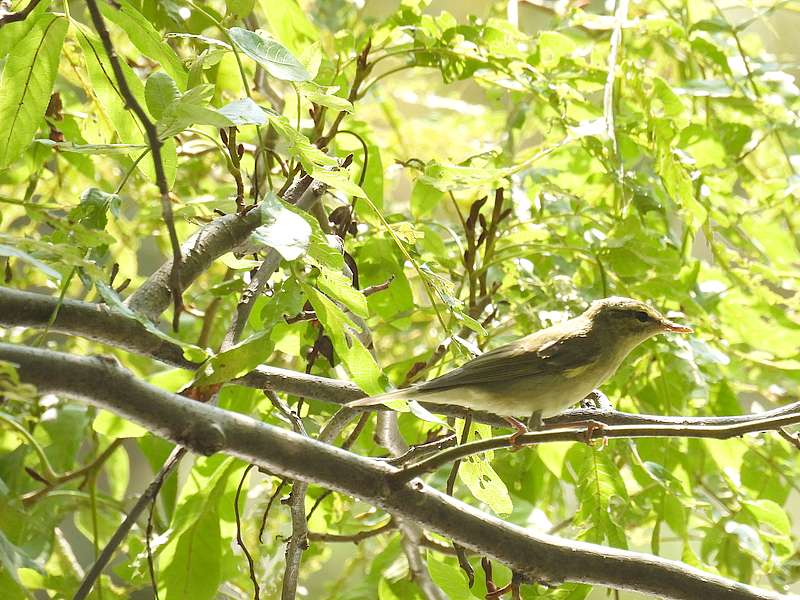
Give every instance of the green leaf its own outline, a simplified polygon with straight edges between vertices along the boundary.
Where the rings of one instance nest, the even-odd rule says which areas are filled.
[[[147,429],[137,424],[127,420],[113,413],[101,409],[91,425],[93,430],[110,438],[140,438],[148,433]]]
[[[348,195],[360,198],[368,198],[363,189],[355,183],[351,181],[349,172],[345,169],[336,169],[330,170],[318,168],[313,170],[312,177],[327,184],[332,187],[341,191]]]
[[[272,352],[274,346],[270,338],[270,330],[262,330],[250,336],[246,339],[227,350],[212,357],[198,369],[194,385],[200,387],[229,381],[251,371],[266,360]]]
[[[0,141],[0,169],[4,169],[13,163],[31,142],[42,121],[49,102],[68,25],[67,19],[47,13],[36,17],[29,33],[17,43],[5,64],[0,81],[0,121],[3,125]]]
[[[129,308],[124,303],[115,290],[103,282],[95,280],[94,284],[98,292],[108,306],[125,316],[139,322],[149,332],[164,340],[181,347],[186,358],[195,361],[199,361],[204,360],[207,355],[204,349],[197,346],[172,337],[166,333],[162,331],[146,318],[140,315]]]
[[[28,556],[24,549],[16,546],[7,538],[4,532],[0,529],[0,564],[3,568],[0,571],[7,573],[8,577],[13,579],[17,584],[21,585],[18,573],[18,569],[27,568],[38,572],[44,571],[33,559]]]
[[[354,381],[363,391],[370,395],[376,395],[382,393],[385,389],[385,377],[372,356],[355,334],[361,330],[336,304],[323,294],[307,284],[301,283],[303,289],[316,314],[318,320],[323,324],[326,333],[330,338],[336,352]]]
[[[161,119],[167,107],[180,97],[181,94],[175,82],[170,76],[163,72],[158,71],[149,76],[145,84],[145,98],[148,110],[157,119]]]
[[[679,96],[674,92],[666,81],[660,77],[653,77],[654,92],[654,96],[653,100],[658,100],[663,107],[663,115],[670,117],[674,117],[681,114],[684,109]]]
[[[331,167],[337,164],[335,159],[327,155],[314,145],[310,141],[305,135],[295,129],[285,116],[278,115],[271,111],[266,113],[270,123],[288,144],[287,150],[289,154],[299,159],[306,171],[310,173],[319,167]]]
[[[446,597],[450,600],[472,600],[477,598],[470,590],[466,577],[460,569],[445,562],[438,560],[433,552],[428,552],[426,561],[429,573],[435,584],[444,592]]]
[[[537,446],[536,451],[539,457],[550,472],[558,478],[564,478],[564,468],[566,456],[572,444],[564,442],[565,443],[553,443],[541,444]]]
[[[345,98],[335,95],[338,90],[338,87],[323,87],[311,82],[306,82],[299,86],[300,93],[309,101],[336,111],[343,111],[351,114],[354,110],[353,104]]]
[[[255,0],[226,0],[226,4],[229,15],[236,16],[243,18],[247,17],[253,10],[255,4]]]
[[[80,223],[88,227],[101,230],[105,228],[108,220],[107,213],[110,209],[113,212],[118,213],[121,202],[121,198],[116,194],[111,194],[97,188],[91,187],[84,191],[81,196],[79,205],[70,210],[68,214],[68,219],[72,222]]]
[[[304,67],[291,53],[288,49],[274,39],[262,37],[256,33],[234,26],[227,31],[234,42],[243,52],[266,70],[269,74],[278,79],[297,82],[308,81],[311,77]]]
[[[154,27],[150,20],[143,15],[127,0],[115,0],[114,4],[102,2],[98,4],[103,15],[118,26],[120,30],[124,32],[127,39],[143,54],[162,66],[165,70],[177,84],[180,89],[185,89],[187,82],[187,73],[181,59],[169,45],[163,41],[161,35]]]
[[[297,0],[262,0],[261,5],[269,23],[270,28],[279,40],[295,53],[299,55],[304,47],[320,39],[320,35],[306,13],[298,4]]]
[[[504,483],[491,466],[490,463],[494,455],[493,451],[480,454],[472,455],[462,460],[458,474],[460,479],[468,488],[475,498],[488,505],[491,510],[499,515],[507,515],[513,511],[513,503]],[[487,439],[491,437],[491,426],[473,422],[470,433],[469,440],[476,440]],[[458,420],[456,426],[456,430],[459,440],[463,429],[464,421]]]
[[[149,148],[146,144],[75,144],[71,142],[57,142],[47,139],[38,138],[33,141],[39,144],[56,149],[60,152],[95,155],[129,155],[133,151],[138,151],[140,152]]]
[[[89,28],[76,24],[78,38],[89,75],[91,85],[83,89],[95,100],[93,104],[99,122],[110,125],[116,133],[119,141],[125,144],[134,144],[136,148],[146,145],[146,139],[140,124],[134,115],[126,107],[117,89],[117,84],[113,76],[113,71],[100,41]],[[161,150],[161,158],[168,184],[172,185],[175,179],[177,158],[175,141],[171,139],[164,141]],[[144,87],[142,83],[125,61],[121,61],[122,71],[134,97],[141,105],[145,106]],[[155,172],[152,160],[139,161],[138,166],[150,181],[155,181]],[[136,150],[128,154],[131,160],[137,159],[142,151]],[[106,135],[111,136],[110,130]]]
[[[217,589],[222,581],[222,559],[223,545],[219,504],[229,478],[237,467],[233,459],[228,458],[215,467],[213,475],[206,480],[204,488],[185,498],[176,510],[170,543],[164,548],[159,561],[162,566],[159,583],[163,588],[165,597],[198,600],[211,600],[217,597]],[[204,479],[198,478],[198,484]]]
[[[290,261],[298,258],[307,252],[310,243],[312,230],[308,222],[299,215],[289,209],[287,205],[270,192],[261,204],[262,224],[252,232],[251,237],[257,242],[273,248],[279,252],[283,258]]]
[[[4,23],[0,30],[0,58],[4,58],[17,47],[21,40],[28,36],[37,21],[39,16],[46,11],[49,6],[48,2],[39,2],[33,9],[26,18],[20,21]]]
[[[684,218],[691,229],[696,230],[704,223],[708,215],[706,208],[697,200],[692,182],[681,163],[677,160],[671,148],[666,145],[660,143],[658,149],[658,170],[666,189],[675,202],[684,209]]]
[[[556,66],[563,57],[571,55],[576,49],[576,44],[572,39],[560,33],[553,31],[541,31],[537,41],[537,46],[541,65],[546,68],[550,68]]]
[[[617,467],[612,461],[607,451],[590,447],[582,447],[576,451],[581,458],[581,470],[576,491],[580,502],[579,522],[584,522],[588,527],[588,540],[598,542],[605,540],[617,547],[627,548],[627,542],[624,531],[611,514],[613,504],[622,505],[628,503],[628,495],[624,481]]]
[[[415,183],[412,191],[410,205],[412,215],[418,219],[425,217],[437,206],[444,196],[444,193],[426,181],[418,179]]]
[[[319,289],[328,296],[341,302],[355,314],[366,319],[369,315],[369,312],[366,298],[362,292],[354,288],[350,279],[342,273],[323,268],[316,280],[316,284]]]
[[[27,253],[19,249],[0,244],[0,256],[15,257],[30,264],[43,272],[53,279],[60,280],[62,275],[45,263],[39,260]]]
[[[263,125],[267,120],[267,114],[254,101],[249,98],[245,98],[230,103],[219,109],[217,112],[230,120],[233,124],[238,126],[251,124],[258,125]]]
[[[225,128],[234,125],[233,121],[218,111],[208,103],[213,93],[213,86],[204,83],[189,90],[176,99],[165,108],[161,118],[157,122],[158,135],[162,139],[169,138],[183,131],[191,125],[209,125],[219,128]]]

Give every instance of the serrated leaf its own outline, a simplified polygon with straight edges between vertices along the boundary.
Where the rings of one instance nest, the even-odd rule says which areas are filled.
[[[50,98],[68,25],[66,19],[48,13],[36,17],[30,31],[16,45],[5,64],[0,81],[0,121],[3,125],[0,141],[0,169],[4,169],[14,162],[31,142],[42,120]]]
[[[308,81],[311,77],[304,67],[291,53],[288,49],[274,39],[264,37],[248,30],[233,26],[228,32],[234,42],[243,52],[266,70],[269,74],[278,79],[297,82]]]
[[[329,269],[323,268],[316,280],[316,284],[319,289],[328,296],[342,303],[355,314],[366,319],[369,315],[369,312],[366,298],[362,292],[354,288],[350,279],[340,272],[333,271]]]
[[[147,79],[145,85],[145,98],[148,110],[154,118],[161,119],[167,107],[181,96],[180,90],[173,79],[168,74],[159,71],[151,74]]]

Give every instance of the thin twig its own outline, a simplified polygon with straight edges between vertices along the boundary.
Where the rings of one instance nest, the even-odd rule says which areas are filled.
[[[397,529],[397,525],[391,518],[387,523],[375,529],[369,530],[347,535],[341,534],[335,534],[315,532],[308,532],[308,538],[310,541],[331,542],[347,542],[358,543],[366,539]]]
[[[75,479],[88,476],[97,471],[113,453],[123,443],[123,438],[117,438],[110,443],[92,462],[74,471],[59,476],[52,480],[41,478],[36,478],[46,484],[45,487],[23,497],[22,500],[24,505],[29,506],[61,484],[68,482]]]
[[[776,431],[786,440],[800,450],[800,437],[796,434],[792,434],[787,431],[784,427],[779,427]]]
[[[148,506],[150,502],[154,500],[167,476],[172,472],[187,451],[184,447],[180,447],[173,450],[172,454],[167,459],[159,472],[129,512],[126,518],[114,533],[90,569],[84,577],[79,588],[73,596],[73,600],[84,600],[88,595],[94,584],[117,549],[140,516]]]
[[[470,589],[474,585],[475,577],[474,570],[469,562],[464,547],[453,541],[453,545],[458,561],[460,567],[467,575]],[[455,460],[453,464],[447,480],[446,491],[448,495],[453,496],[454,486],[458,473],[461,460]],[[460,440],[460,444],[466,444],[469,438],[472,421],[472,415],[468,413],[464,420],[462,435]]]
[[[174,307],[173,324],[173,330],[177,332],[182,306],[182,292],[180,276],[180,266],[182,261],[180,243],[176,233],[169,189],[162,161],[161,150],[163,143],[159,138],[156,126],[150,120],[147,114],[137,100],[129,87],[109,34],[99,10],[96,0],[87,0],[87,6],[94,26],[100,38],[116,78],[119,90],[125,101],[127,107],[135,113],[144,127],[152,154],[156,181],[161,197],[162,213],[169,235],[172,248],[173,261],[170,281]]]
[[[396,276],[392,275],[388,280],[380,284],[373,285],[363,289],[362,292],[364,296],[369,296],[379,292],[387,289],[394,280]]]
[[[750,433],[778,430],[783,426],[800,422],[800,414],[792,414],[753,419],[747,422],[724,425],[695,425],[667,424],[659,426],[641,425],[605,425],[588,421],[587,426],[575,428],[531,432],[518,436],[515,443],[511,435],[499,436],[450,448],[394,474],[395,485],[409,481],[425,473],[431,472],[452,461],[492,450],[516,446],[524,446],[557,441],[576,441],[589,442],[596,439],[609,438],[678,437],[716,439],[728,439]]]
[[[255,563],[243,539],[239,506],[239,500],[244,482],[250,472],[256,465],[251,463],[245,469],[238,485],[234,500],[234,509],[236,525],[236,533],[237,543],[242,549],[248,561],[249,575],[254,587],[254,600],[259,600],[260,596],[260,590],[255,571]]]
[[[36,7],[42,0],[32,0],[24,9],[14,12],[9,13],[0,18],[0,28],[5,25],[10,23],[23,21]]]
[[[276,498],[287,484],[286,480],[282,479],[271,496],[263,513],[258,535],[259,542],[263,543],[263,534],[265,530],[269,513]]]

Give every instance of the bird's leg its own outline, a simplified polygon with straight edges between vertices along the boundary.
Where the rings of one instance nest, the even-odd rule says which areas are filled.
[[[529,430],[534,431],[538,431],[542,429],[544,425],[543,420],[542,411],[538,410],[533,412],[530,416],[528,420],[527,426]]]
[[[517,451],[523,447],[518,442],[518,438],[529,431],[525,424],[513,417],[502,417],[511,427],[515,429],[515,433],[510,437],[511,447],[511,451]]]

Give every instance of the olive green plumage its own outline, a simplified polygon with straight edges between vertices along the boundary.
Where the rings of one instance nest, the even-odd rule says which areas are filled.
[[[488,352],[437,378],[400,390],[351,402],[349,406],[372,405],[399,399],[456,405],[509,417],[530,415],[534,421],[555,414],[580,401],[613,374],[627,355],[638,345],[652,336],[666,332],[689,333],[692,329],[671,322],[647,304],[629,298],[611,297],[593,302],[583,314],[529,335]]]

